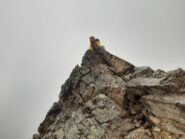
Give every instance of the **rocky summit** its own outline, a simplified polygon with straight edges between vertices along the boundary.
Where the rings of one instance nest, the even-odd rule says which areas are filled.
[[[111,54],[102,47],[101,47],[94,51],[88,50],[83,57],[81,66],[77,65],[73,70],[70,76],[62,86],[58,101],[54,103],[48,112],[44,120],[40,125],[38,129],[39,134],[33,134],[33,139],[185,139],[185,71],[179,68],[179,69],[167,72],[160,70],[155,71],[149,67],[137,67],[126,61]]]

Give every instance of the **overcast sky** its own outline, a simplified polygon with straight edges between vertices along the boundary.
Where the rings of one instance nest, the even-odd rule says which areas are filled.
[[[155,69],[171,70],[180,67],[185,68],[185,0],[0,0],[0,139],[31,139],[32,134],[36,132],[40,123],[44,118],[46,114],[53,102],[58,100],[58,96],[61,86],[68,77],[71,71],[76,64],[80,64],[82,57],[89,45],[88,39],[91,34],[101,39],[103,44],[108,51],[132,63],[137,66],[150,66]]]

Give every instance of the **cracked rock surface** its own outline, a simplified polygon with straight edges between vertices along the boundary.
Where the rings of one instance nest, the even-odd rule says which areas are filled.
[[[167,72],[160,70],[155,71],[149,67],[136,67],[130,63],[109,53],[105,49],[100,47],[95,51],[87,51],[83,57],[81,66],[77,65],[73,70],[70,76],[62,86],[58,101],[54,103],[48,112],[44,120],[40,125],[38,129],[38,134],[33,134],[33,139],[185,139],[185,71],[180,68],[176,70]]]

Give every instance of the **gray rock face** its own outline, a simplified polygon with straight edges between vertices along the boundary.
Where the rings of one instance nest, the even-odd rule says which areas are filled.
[[[154,71],[149,67],[136,67],[134,73],[131,75],[135,78],[136,77],[151,77],[153,75]]]
[[[135,68],[132,64],[113,55],[108,52],[103,48],[100,48],[95,51],[87,51],[82,60],[81,66],[76,65],[70,76],[62,86],[58,102],[55,102],[47,114],[44,120],[40,125],[38,129],[39,133],[34,135],[33,134],[33,139],[185,139],[185,71],[182,69],[178,69],[173,71],[167,72],[160,70],[155,71],[148,67],[139,67]]]

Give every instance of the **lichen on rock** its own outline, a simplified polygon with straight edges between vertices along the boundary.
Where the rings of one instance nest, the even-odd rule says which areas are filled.
[[[185,71],[182,69],[178,69],[173,71],[167,72],[160,70],[155,71],[149,67],[137,67],[126,61],[111,54],[103,48],[100,48],[93,52],[88,50],[83,57],[81,66],[77,65],[72,72],[70,76],[62,86],[58,101],[54,103],[50,110],[48,112],[44,120],[40,125],[38,134],[33,135],[33,139],[169,139],[185,139]]]

